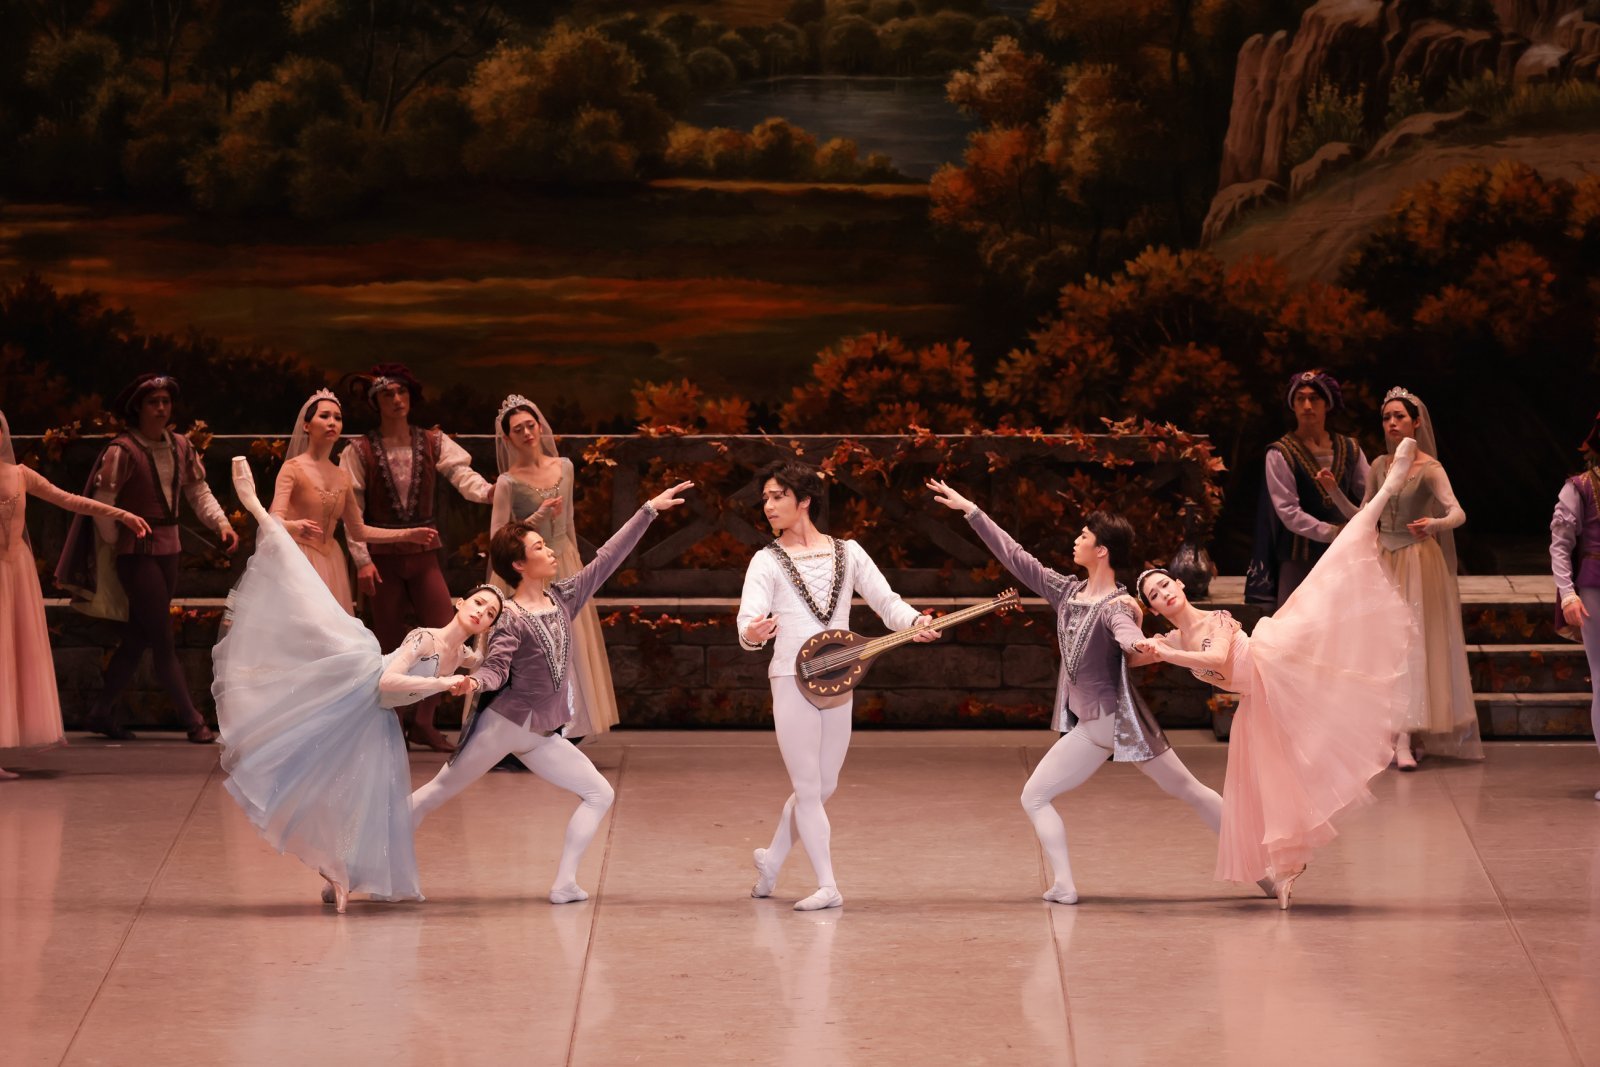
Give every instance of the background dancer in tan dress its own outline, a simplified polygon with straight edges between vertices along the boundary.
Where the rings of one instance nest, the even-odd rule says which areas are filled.
[[[510,521],[530,522],[556,555],[558,581],[570,578],[583,569],[573,522],[574,466],[570,460],[557,455],[552,430],[535,403],[522,396],[513,394],[503,401],[495,423],[496,451],[499,474],[496,484],[490,528],[491,536]],[[573,739],[604,733],[619,721],[610,667],[597,611],[591,601],[580,607],[573,620],[572,678],[568,692],[572,705],[572,720],[564,734]]]

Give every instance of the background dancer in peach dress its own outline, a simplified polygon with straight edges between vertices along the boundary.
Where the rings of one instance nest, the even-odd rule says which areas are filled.
[[[343,432],[342,408],[334,393],[325,389],[315,392],[301,410],[276,483],[270,514],[282,523],[346,613],[354,614],[354,600],[346,555],[333,535],[336,524],[343,520],[347,539],[358,542],[381,544],[401,542],[432,548],[438,547],[438,532],[430,527],[391,529],[369,527],[363,522],[350,473],[332,461],[332,452]]]
[[[1197,678],[1242,697],[1230,736],[1216,878],[1247,883],[1271,877],[1281,909],[1289,908],[1293,885],[1316,850],[1337,835],[1330,820],[1347,806],[1372,800],[1366,784],[1391,762],[1393,735],[1410,702],[1406,678],[1410,654],[1420,639],[1409,608],[1381,561],[1377,523],[1391,497],[1407,482],[1417,443],[1409,440],[1397,449],[1387,477],[1277,613],[1261,620],[1250,637],[1226,611],[1202,612],[1187,601],[1182,583],[1160,567],[1143,572],[1136,585],[1142,598],[1178,630],[1138,643],[1131,664],[1165,662],[1190,669]]]
[[[62,718],[36,563],[25,529],[26,498],[30,495],[75,513],[115,521],[140,538],[148,537],[151,529],[145,520],[118,507],[62,491],[32,469],[17,463],[8,422],[0,412],[0,751],[47,747],[64,742]],[[17,778],[16,774],[0,768],[0,780]]]

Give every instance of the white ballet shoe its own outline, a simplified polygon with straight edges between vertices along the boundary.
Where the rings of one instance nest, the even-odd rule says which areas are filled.
[[[811,895],[797,902],[794,906],[795,911],[814,911],[843,906],[844,900],[842,896],[834,886],[822,886]]]
[[[1600,801],[1600,791],[1597,791],[1594,796],[1595,801]]]
[[[1292,890],[1293,884],[1307,869],[1302,865],[1283,879],[1277,882],[1275,886],[1275,892],[1279,905],[1280,910],[1289,910],[1292,902]]]
[[[549,895],[549,899],[552,904],[561,904],[585,901],[589,898],[589,894],[574,882],[565,885],[552,888]]]
[[[1263,891],[1264,895],[1270,898],[1277,896],[1277,884],[1270,875],[1259,880],[1255,884]]]
[[[756,898],[767,898],[772,894],[779,872],[775,871],[768,871],[765,862],[768,850],[764,848],[760,848],[753,851],[753,860],[758,874],[758,878],[751,890],[751,897]]]
[[[1415,438],[1406,438],[1399,443],[1392,459],[1390,467],[1382,487],[1392,493],[1398,491],[1399,485],[1407,478],[1414,463],[1418,448]]]
[[[0,780],[14,780],[20,777],[19,773],[8,771],[0,767]]]
[[[1045,901],[1068,905],[1076,904],[1079,899],[1077,891],[1073,887],[1054,885],[1041,896]]]

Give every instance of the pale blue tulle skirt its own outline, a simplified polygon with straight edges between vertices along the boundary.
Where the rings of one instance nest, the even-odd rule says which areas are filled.
[[[224,748],[221,759],[226,788],[270,845],[297,857],[327,878],[380,899],[421,899],[409,809],[410,777],[406,748],[395,713],[379,705],[379,681],[385,661],[375,636],[339,604],[279,522],[271,518],[260,525],[257,549],[229,599],[231,623],[214,650],[214,693]]]

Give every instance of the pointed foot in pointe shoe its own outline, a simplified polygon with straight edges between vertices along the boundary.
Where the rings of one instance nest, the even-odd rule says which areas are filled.
[[[832,908],[841,907],[844,902],[842,895],[833,886],[823,886],[809,896],[797,902],[794,906],[795,911],[814,911]]]
[[[1257,881],[1256,884],[1262,891],[1266,897],[1271,898],[1276,897],[1277,893],[1277,884],[1270,875]]]
[[[0,768],[0,780],[15,780],[21,776],[17,773]]]
[[[1600,791],[1597,791],[1594,796],[1595,801],[1600,801]]]
[[[336,909],[336,913],[342,915],[346,913],[349,897],[348,888],[334,884],[334,901]]]
[[[763,848],[754,850],[753,856],[754,865],[757,871],[758,877],[751,891],[751,897],[756,898],[767,898],[772,894],[779,872],[769,870],[766,861],[768,850]]]
[[[1044,893],[1042,898],[1049,902],[1070,905],[1076,904],[1079,899],[1076,889],[1070,886],[1054,885]]]
[[[1292,890],[1294,882],[1305,872],[1306,867],[1302,866],[1275,883],[1276,895],[1280,910],[1287,911],[1292,906]]]
[[[585,901],[589,898],[589,894],[574,882],[566,885],[552,888],[549,895],[549,899],[552,904],[562,904]]]
[[[187,731],[186,737],[190,743],[199,744],[213,744],[219,736],[207,724],[201,723]]]

